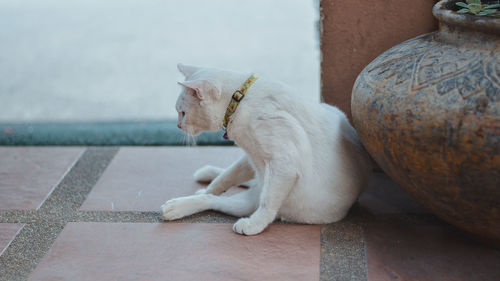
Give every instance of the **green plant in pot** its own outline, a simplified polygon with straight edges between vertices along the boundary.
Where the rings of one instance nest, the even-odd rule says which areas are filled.
[[[352,95],[352,106],[353,122],[363,143],[373,158],[383,170],[421,204],[448,222],[495,246],[500,247],[500,18],[492,13],[484,16],[458,12],[462,7],[455,5],[460,1],[444,0],[434,5],[433,14],[440,22],[442,28],[438,31],[409,40],[390,49],[371,62],[357,78]],[[483,1],[480,5],[495,5],[497,1]]]
[[[467,0],[466,3],[462,2],[457,2],[456,5],[462,8],[456,12],[461,13],[468,13],[480,16],[493,15],[498,13],[497,7],[498,8],[500,8],[500,4],[486,4],[481,2],[483,1],[479,0]]]

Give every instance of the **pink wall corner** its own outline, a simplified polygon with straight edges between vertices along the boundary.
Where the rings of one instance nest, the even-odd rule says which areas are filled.
[[[321,64],[322,98],[324,102],[337,106],[351,118],[351,112],[350,105],[352,88],[356,78],[363,68],[379,55],[393,46],[416,36],[437,30],[438,25],[432,14],[432,8],[437,0],[366,0],[362,1],[342,0],[321,0],[320,4],[321,10],[322,27],[321,42],[322,60]]]

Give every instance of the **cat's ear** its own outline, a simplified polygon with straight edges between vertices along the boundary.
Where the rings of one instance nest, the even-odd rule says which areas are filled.
[[[178,69],[185,77],[189,77],[190,76],[200,68],[193,66],[189,65],[185,65],[180,63],[176,65]]]
[[[211,97],[217,99],[219,98],[221,94],[219,88],[210,82],[206,80],[196,80],[192,81],[188,81],[180,82],[177,83],[187,88],[194,90],[195,93],[197,97],[201,100],[206,99],[204,98]]]

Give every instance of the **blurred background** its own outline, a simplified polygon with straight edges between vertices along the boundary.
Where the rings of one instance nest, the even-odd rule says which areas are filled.
[[[259,0],[245,1],[223,0],[186,0],[182,1],[162,0],[0,0],[0,123],[17,124],[91,122],[138,121],[142,122],[172,120],[177,116],[174,105],[180,89],[175,82],[182,79],[176,68],[177,62],[249,72],[288,83],[311,100],[320,100],[319,10],[317,0]],[[4,133],[9,133],[10,127],[4,127]]]

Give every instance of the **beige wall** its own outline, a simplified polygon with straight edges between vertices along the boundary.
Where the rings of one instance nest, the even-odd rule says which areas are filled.
[[[365,66],[384,51],[397,44],[414,37],[437,29],[437,23],[432,15],[432,6],[438,1],[432,0],[365,0],[361,1],[347,0],[321,0],[322,31],[321,40],[322,62],[321,67],[322,97],[325,102],[335,105],[351,116],[350,111],[351,90],[357,76]]]

